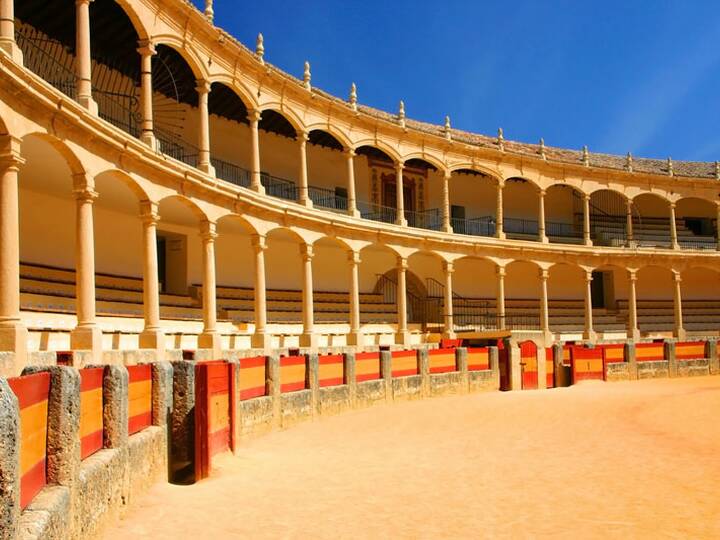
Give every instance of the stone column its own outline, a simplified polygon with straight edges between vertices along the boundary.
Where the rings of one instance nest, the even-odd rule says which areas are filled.
[[[404,212],[404,197],[403,174],[404,165],[401,163],[396,164],[396,225],[407,226],[407,221]]]
[[[156,232],[159,215],[157,211],[157,204],[149,201],[142,201],[141,206],[141,217],[143,224],[143,243],[144,257],[143,278],[145,327],[139,338],[140,348],[164,350],[164,335],[160,325],[160,302],[158,270],[157,236]]]
[[[682,278],[680,271],[672,270],[674,285],[674,337],[681,340],[685,339],[686,333],[683,326],[682,304],[681,285]]]
[[[264,254],[267,248],[265,236],[259,235],[253,235],[252,243],[255,253],[254,309],[255,313],[255,331],[252,337],[252,346],[267,351],[271,348],[271,337],[267,331],[267,312],[265,258]]]
[[[670,225],[671,247],[673,249],[679,249],[679,245],[678,241],[676,221],[675,214],[675,209],[676,205],[673,201],[669,205],[670,215],[669,213]]]
[[[92,96],[91,67],[91,55],[90,22],[89,6],[92,0],[76,0],[76,80],[77,100],[81,105],[89,110],[91,114],[97,115],[98,111],[98,107]]]
[[[198,340],[198,347],[212,350],[214,359],[219,359],[221,340],[217,328],[216,284],[215,253],[216,226],[215,222],[204,221],[201,226],[201,236],[203,247],[202,257],[203,269],[203,330]]]
[[[633,226],[632,215],[632,199],[628,198],[626,202],[626,239],[628,244],[632,243],[634,240]]]
[[[585,280],[586,282],[584,308],[584,329],[583,338],[594,342],[596,339],[596,335],[593,328],[593,323],[592,290],[591,284],[593,279],[592,271],[586,270]]]
[[[0,174],[0,351],[10,351],[15,353],[17,369],[11,373],[0,372],[0,376],[14,376],[19,374],[19,370],[25,363],[26,359],[28,332],[20,320],[19,243],[19,215],[18,176],[19,168],[24,162],[20,156],[20,140],[14,139],[9,141],[6,151],[0,158],[0,166],[2,170]]]
[[[198,168],[202,171],[212,176],[215,176],[215,172],[211,163],[210,154],[209,112],[208,107],[209,95],[211,88],[210,82],[203,80],[197,80],[196,90],[198,94],[199,127],[198,132]]]
[[[345,152],[347,163],[347,189],[348,199],[347,204],[348,206],[347,213],[352,216],[359,217],[360,213],[357,208],[356,190],[354,168],[354,157],[356,154],[352,148],[347,148]]]
[[[360,313],[359,275],[359,265],[361,261],[359,253],[352,251],[348,251],[348,259],[350,274],[350,287],[349,302],[350,310],[349,314],[350,332],[347,337],[347,341],[348,345],[353,345],[358,346],[362,345],[362,339]]]
[[[549,271],[546,269],[541,269],[539,273],[541,289],[540,308],[541,330],[546,334],[550,334],[549,317],[548,296],[547,283],[549,275]]]
[[[74,176],[76,207],[76,237],[75,241],[76,285],[76,300],[77,326],[71,333],[71,349],[76,350],[92,350],[94,362],[99,362],[102,344],[101,332],[96,322],[95,275],[93,202],[97,198],[97,194],[84,174]]]
[[[408,328],[407,315],[406,273],[408,268],[408,262],[406,258],[402,257],[398,257],[397,262],[397,295],[396,299],[397,305],[397,323],[396,344],[401,345],[408,345],[410,341],[410,336]]]
[[[443,221],[442,226],[442,230],[447,233],[452,233],[453,229],[451,221],[450,196],[450,186],[451,172],[447,169],[444,173],[443,182],[443,202],[442,215]]]
[[[454,339],[456,335],[454,331],[453,303],[452,282],[452,275],[454,271],[454,264],[451,262],[444,262],[443,264],[445,275],[445,287],[444,310],[444,331],[443,336],[447,339]]]
[[[250,125],[251,141],[251,167],[250,188],[254,191],[264,194],[265,190],[261,182],[261,167],[259,141],[259,122],[261,118],[261,114],[259,110],[255,109],[248,110],[248,117]]]
[[[148,40],[141,40],[137,51],[140,55],[141,59],[140,80],[140,99],[141,121],[141,132],[140,139],[153,149],[157,148],[153,130],[153,108],[152,95],[153,91],[152,82],[152,57],[157,53],[153,43]]]
[[[545,243],[549,241],[546,235],[545,216],[545,207],[544,202],[546,191],[542,189],[539,192],[539,196],[538,203],[539,201],[538,212],[538,241]]]
[[[506,269],[502,266],[497,266],[497,284],[496,307],[496,313],[498,321],[498,329],[506,329],[505,299],[504,281],[506,274]]]
[[[22,53],[15,40],[14,15],[14,4],[15,0],[0,0],[0,49],[5,51],[17,63],[22,64],[23,58]]]
[[[590,211],[590,202],[591,196],[586,194],[583,198],[583,242],[585,246],[592,246],[593,244],[591,238]]]
[[[640,335],[638,326],[637,303],[636,285],[637,279],[637,271],[633,269],[634,270],[628,270],[629,290],[628,301],[628,321],[627,338],[635,341],[639,340]]]
[[[504,222],[504,208],[503,197],[504,181],[499,180],[497,189],[496,210],[496,230],[495,234],[496,238],[503,239],[505,238],[504,228],[503,220]]]
[[[299,182],[298,189],[298,202],[303,205],[308,207],[312,207],[312,202],[309,196],[308,167],[307,164],[307,150],[306,148],[309,137],[307,132],[303,131],[298,132],[299,150],[299,172],[298,176]]]
[[[303,309],[303,333],[300,337],[300,346],[313,349],[317,347],[317,336],[314,331],[314,313],[313,290],[312,261],[314,254],[312,245],[304,243],[300,245],[300,250],[303,266],[302,265],[303,281],[302,301]]]

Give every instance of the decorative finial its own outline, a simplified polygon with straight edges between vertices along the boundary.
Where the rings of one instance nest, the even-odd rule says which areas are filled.
[[[405,125],[405,106],[404,101],[400,100],[399,107],[398,120],[400,124],[404,129]]]
[[[669,176],[674,176],[673,163],[671,156],[670,158],[669,156],[667,160],[667,164],[668,172]]]
[[[214,19],[213,0],[205,0],[205,7],[204,14],[208,20],[212,23]]]
[[[305,61],[304,66],[304,71],[303,75],[304,87],[308,90],[312,89],[311,88],[311,78],[310,63],[307,61]]]
[[[446,115],[445,119],[445,123],[444,128],[445,137],[447,140],[451,140],[451,126],[450,117]]]
[[[633,158],[631,152],[627,152],[626,163],[626,170],[629,172],[633,172]]]
[[[257,37],[256,44],[256,53],[255,53],[261,64],[264,64],[264,38],[262,33],[259,33]]]
[[[715,178],[720,180],[720,163],[719,161],[715,161]]]
[[[547,159],[545,151],[545,147],[544,138],[542,138],[540,139],[539,148],[539,152],[543,160],[545,160]]]
[[[589,167],[589,154],[587,145],[585,145],[584,147],[583,145],[582,160],[584,166]]]
[[[354,111],[357,111],[357,91],[356,84],[353,82],[351,85],[349,101],[351,106]]]
[[[503,130],[500,126],[500,128],[498,128],[497,143],[501,151],[504,151],[504,137]]]

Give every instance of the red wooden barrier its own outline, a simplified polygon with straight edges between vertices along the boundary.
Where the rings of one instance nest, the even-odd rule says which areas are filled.
[[[80,370],[81,383],[80,406],[81,459],[85,459],[99,450],[103,448],[103,382],[104,368],[88,368]]]
[[[573,346],[571,354],[572,358],[572,371],[573,383],[585,380],[604,380],[604,375],[603,352],[601,348],[587,348],[580,346]]]
[[[636,355],[636,362],[651,361],[660,361],[665,360],[664,351],[664,343],[660,342],[661,343],[639,343],[635,345]]]
[[[149,365],[139,365],[127,367],[129,378],[128,401],[129,406],[128,423],[128,431],[129,435],[136,433],[150,426],[152,422],[152,367]]]
[[[235,394],[235,365],[222,361],[198,362],[195,367],[195,390],[196,394],[195,417],[195,479],[199,480],[210,475],[212,457],[217,454],[235,448],[234,430],[235,422],[235,404],[233,398]]]
[[[47,459],[47,440],[48,408],[50,385],[50,374],[45,372],[8,379],[9,386],[18,399],[20,414],[20,501],[21,509],[25,508],[42,489],[47,483],[46,465]]]
[[[429,373],[439,373],[452,372],[457,370],[456,363],[456,356],[454,348],[444,348],[440,349],[432,349],[428,351],[429,359]]]
[[[676,360],[693,360],[705,358],[705,354],[706,342],[702,341],[698,341],[694,342],[678,342],[675,346],[675,354]]]
[[[302,390],[306,388],[306,357],[304,356],[284,356],[280,358],[280,389],[282,393],[292,392]]]
[[[417,353],[413,349],[408,351],[394,351],[391,353],[392,357],[392,377],[399,377],[415,375],[419,373],[417,358]]]
[[[511,370],[509,352],[507,348],[506,349],[502,340],[497,341],[500,378],[500,390],[507,391],[505,390],[510,390],[510,368]]]
[[[267,395],[266,380],[267,358],[263,356],[240,359],[240,399],[245,400]]]
[[[538,389],[537,345],[531,341],[527,341],[520,344],[522,375],[522,389]]]
[[[439,349],[457,348],[462,346],[462,339],[441,339]]]
[[[603,360],[605,364],[612,363],[620,363],[625,361],[624,344],[605,344],[598,347],[602,350],[603,356]]]
[[[336,386],[344,384],[344,357],[341,353],[336,355],[319,355],[318,360],[318,378],[320,387],[325,387]]]
[[[573,345],[570,345],[567,344],[563,345],[563,353],[562,362],[564,366],[571,366],[572,358],[572,349]]]
[[[546,388],[554,388],[554,366],[553,351],[553,347],[546,347],[545,350],[546,379]]]
[[[381,377],[380,360],[380,356],[378,352],[367,352],[365,353],[357,353],[355,357],[355,368],[356,382],[360,382],[379,379]]]
[[[489,370],[489,350],[485,347],[480,348],[467,348],[467,357],[468,371],[472,371]]]

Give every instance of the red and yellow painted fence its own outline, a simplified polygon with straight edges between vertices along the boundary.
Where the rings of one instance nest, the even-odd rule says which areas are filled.
[[[299,356],[286,356],[280,357],[280,389],[281,393],[293,392],[305,389],[307,387],[306,382],[307,361],[305,355]]]
[[[563,345],[563,349],[562,364],[565,366],[571,366],[572,360],[572,349],[573,345]]]
[[[664,342],[659,342],[657,343],[639,343],[635,345],[636,362],[651,361],[660,361],[665,360]]]
[[[380,357],[379,352],[368,352],[364,353],[357,353],[355,357],[355,373],[357,383],[361,382],[380,379],[381,378]]]
[[[480,348],[467,348],[467,359],[468,371],[474,371],[489,370],[489,349],[485,347]]]
[[[104,368],[97,368],[80,369],[81,384],[80,389],[80,426],[81,448],[81,459],[85,459],[101,449],[103,445],[103,382]]]
[[[319,387],[326,387],[343,385],[345,373],[344,366],[344,357],[341,353],[334,355],[319,355],[318,360],[318,373]]]
[[[195,367],[195,391],[196,395],[195,416],[195,480],[207,477],[210,473],[212,457],[217,454],[235,448],[234,430],[235,422],[235,405],[233,397],[235,393],[235,365],[224,361],[198,362]]]
[[[604,372],[603,351],[600,347],[592,348],[587,348],[580,346],[573,346],[571,350],[571,358],[572,376],[573,384],[585,380],[604,380]]]
[[[605,366],[609,363],[621,363],[625,361],[625,348],[624,344],[621,343],[617,344],[608,344],[597,346],[602,349],[603,355],[603,359]]]
[[[47,483],[47,449],[48,409],[50,386],[50,374],[45,372],[8,379],[9,386],[17,397],[20,411],[20,501],[21,509],[25,508]]]
[[[429,373],[443,373],[457,371],[456,356],[456,352],[454,348],[442,348],[438,349],[432,349],[428,351],[429,369]]]
[[[538,372],[537,351],[537,347],[535,343],[531,341],[527,341],[520,344],[522,375],[522,389],[538,389]]]
[[[128,418],[128,434],[131,435],[140,431],[150,426],[152,422],[152,369],[151,365],[127,366],[129,377],[128,402],[129,409]]]
[[[554,388],[554,366],[553,347],[546,347],[545,350],[546,379],[546,388]]]
[[[695,342],[677,342],[675,346],[675,354],[676,360],[693,360],[705,358],[706,350],[706,342],[702,341]]]
[[[419,373],[417,355],[416,351],[412,350],[407,351],[393,351],[391,354],[391,369],[392,377],[399,377],[416,375]]]
[[[266,379],[267,357],[263,356],[247,358],[240,359],[240,378],[239,387],[241,400],[245,400],[267,395]]]

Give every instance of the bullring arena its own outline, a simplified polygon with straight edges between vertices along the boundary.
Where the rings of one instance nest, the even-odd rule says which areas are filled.
[[[354,84],[341,99],[314,87],[309,63],[298,80],[266,62],[263,37],[250,49],[213,24],[212,1],[201,12],[185,0],[0,0],[0,538],[186,537],[191,535],[298,536],[705,536],[720,536],[717,451],[718,444],[720,289],[720,164],[648,159],[529,144],[457,130],[449,122],[431,125],[406,118],[403,103],[392,113],[363,106]]]

